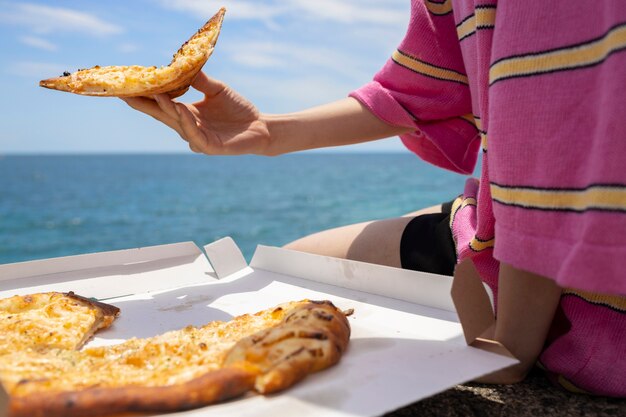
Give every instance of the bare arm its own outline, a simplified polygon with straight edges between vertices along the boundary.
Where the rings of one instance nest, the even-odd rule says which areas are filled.
[[[203,101],[191,104],[184,104],[172,100],[166,95],[156,95],[153,100],[149,98],[130,98],[125,100],[130,106],[153,117],[172,128],[187,142],[193,151],[209,154],[252,154],[275,155],[309,149],[358,143],[392,136],[411,131],[411,129],[389,125],[379,119],[356,100],[348,98],[300,112],[281,115],[269,115],[261,114],[254,105],[221,82],[208,77],[201,72],[191,86],[205,94]]]
[[[542,349],[560,299],[561,288],[556,285],[553,280],[528,272],[517,269],[503,262],[500,267],[498,295],[498,309],[495,327],[487,330],[482,336],[488,339],[493,339],[505,346],[521,363],[481,378],[479,382],[503,384],[514,383],[522,381],[535,363]]]
[[[353,144],[394,136],[409,132],[413,129],[389,125],[376,117],[358,101],[352,98],[346,98],[338,101],[296,113],[281,115],[265,115],[261,117],[266,123],[270,132],[271,142],[266,154],[279,154],[308,149]]]

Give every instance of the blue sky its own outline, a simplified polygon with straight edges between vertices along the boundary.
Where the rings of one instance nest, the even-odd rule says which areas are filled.
[[[409,16],[409,0],[197,0],[9,1],[0,0],[0,40],[2,47],[0,58],[0,110],[2,126],[0,133],[0,153],[189,152],[186,144],[172,131],[147,116],[133,111],[118,99],[85,97],[39,88],[38,80],[97,65],[167,65],[179,46],[222,6],[228,7],[223,29],[214,53],[203,69],[206,73],[227,83],[254,102],[261,111],[274,113],[295,111],[344,97],[352,90],[368,81],[385,62],[404,35]],[[383,151],[404,149],[396,138],[348,148],[352,150]],[[190,91],[180,101],[196,101],[200,96]]]

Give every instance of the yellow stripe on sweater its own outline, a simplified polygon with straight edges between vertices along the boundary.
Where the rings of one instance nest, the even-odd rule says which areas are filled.
[[[452,81],[468,85],[467,76],[458,72],[421,61],[414,57],[397,50],[392,55],[392,59],[398,64],[420,74],[437,79],[448,81]]]
[[[471,197],[463,198],[463,196],[458,196],[453,202],[451,209],[451,213],[449,223],[451,229],[457,213],[459,210],[469,205],[474,206],[478,205],[476,199]]]
[[[485,132],[481,132],[481,146],[483,151],[487,151],[487,135]]]
[[[474,33],[476,29],[476,15],[472,15],[468,18],[467,18],[456,26],[457,35],[458,39],[463,39],[468,36]]]
[[[450,13],[452,10],[452,4],[451,0],[446,0],[442,3],[425,0],[425,5],[428,10],[433,14],[438,15],[444,15]]]
[[[458,39],[461,40],[473,34],[478,29],[490,29],[495,27],[496,13],[496,7],[484,7],[482,8],[476,8],[473,15],[471,15],[456,26]]]
[[[490,187],[492,198],[502,204],[520,206],[525,208],[538,209],[572,211],[580,212],[588,210],[626,211],[626,186],[595,185],[584,189],[576,190],[562,190],[519,187],[503,187],[492,183]]]
[[[587,302],[593,304],[606,306],[613,309],[626,313],[626,296],[612,295],[594,293],[575,289],[566,288],[563,291],[562,295],[573,295],[579,297]]]
[[[451,209],[451,213],[449,223],[451,229],[452,229],[454,221],[458,212],[462,209],[467,206],[477,206],[477,201],[474,197],[463,198],[463,195],[455,199],[452,205]],[[470,241],[469,245],[472,250],[476,252],[479,252],[494,246],[495,239],[483,240],[478,239],[475,237]]]
[[[487,240],[480,240],[475,237],[468,243],[470,247],[473,251],[478,252],[494,247],[495,242],[494,238]]]
[[[471,114],[466,114],[458,117],[472,124],[478,128],[477,122],[474,116],[470,113]]]
[[[568,380],[562,375],[558,375],[558,382],[562,387],[568,391],[579,394],[590,394],[590,393],[578,387]]]
[[[481,118],[475,115],[473,115],[474,119],[476,123],[476,125],[479,130],[482,130],[482,123]]]
[[[530,76],[558,71],[569,70],[594,65],[600,63],[613,53],[622,49],[626,48],[626,23],[615,27],[600,38],[576,45],[538,53],[530,53],[525,55],[507,58],[495,63],[490,67],[489,78],[489,84],[508,78]]]

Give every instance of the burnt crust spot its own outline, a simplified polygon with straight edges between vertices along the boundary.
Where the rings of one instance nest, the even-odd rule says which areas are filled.
[[[305,349],[304,347],[300,347],[300,348],[292,352],[286,356],[284,357],[283,361],[289,360],[289,359],[298,355],[304,351]]]
[[[309,349],[308,352],[310,353],[312,357],[317,358],[322,357],[324,356],[324,352],[323,349],[319,348],[315,349]]]
[[[319,331],[300,331],[297,335],[298,338],[304,338],[320,340],[327,340],[328,338],[327,334],[323,332]]]
[[[266,347],[271,346],[288,339],[293,338],[296,336],[295,332],[293,331],[288,331],[280,337],[269,341],[265,341],[265,342],[261,344],[261,346]],[[269,333],[265,335],[264,336],[264,337],[268,335],[269,335]]]
[[[311,303],[319,305],[326,305],[331,307],[336,308],[332,302],[328,300],[320,300],[322,301],[316,300],[310,300]]]
[[[332,321],[333,319],[334,318],[332,314],[325,312],[326,311],[315,310],[313,313],[315,317],[321,320],[328,321]]]
[[[201,35],[205,32],[211,30],[217,26],[221,26],[221,23],[224,17],[225,8],[221,8],[216,14],[199,29],[197,31],[191,38],[184,42],[178,50],[174,55],[170,65],[175,61],[178,56],[182,54],[186,45],[193,39]]]
[[[94,307],[99,309],[105,316],[109,316],[116,317],[120,314],[120,309],[118,307],[108,304],[100,302],[94,299],[81,296],[76,294],[72,290],[64,294],[69,297],[82,302],[93,306]]]

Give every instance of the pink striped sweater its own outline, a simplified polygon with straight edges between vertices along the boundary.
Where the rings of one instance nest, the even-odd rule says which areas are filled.
[[[374,80],[351,94],[384,121],[394,125],[412,127],[417,130],[401,137],[404,144],[424,160],[446,169],[470,175],[481,153],[482,169],[480,180],[468,179],[463,195],[454,202],[451,223],[459,261],[471,257],[485,282],[496,292],[499,261],[554,279],[565,290],[540,362],[551,377],[571,390],[626,397],[626,8],[621,0],[563,2],[475,0],[412,0],[411,17],[407,35]]]

